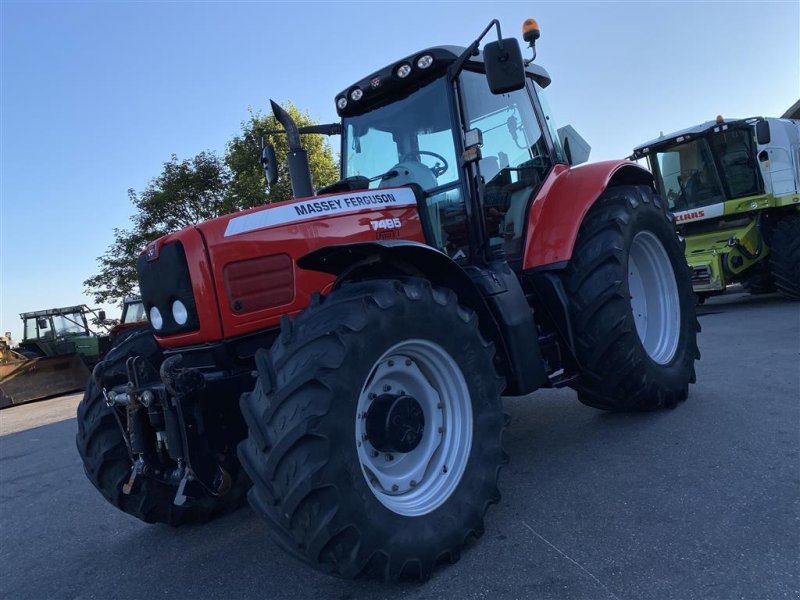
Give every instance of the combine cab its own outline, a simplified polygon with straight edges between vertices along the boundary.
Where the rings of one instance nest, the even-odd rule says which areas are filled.
[[[20,314],[23,321],[23,339],[14,350],[14,356],[0,363],[0,408],[70,392],[84,389],[89,371],[108,350],[109,341],[107,336],[98,335],[90,329],[87,317],[93,316],[101,321],[105,318],[103,311],[97,312],[84,305],[65,307]]]
[[[800,120],[761,118],[726,120],[720,118],[643,144],[634,150],[633,158],[647,158],[659,191],[675,215],[679,230],[686,240],[686,257],[691,269],[694,290],[701,302],[709,296],[722,293],[733,283],[740,283],[752,293],[780,292],[789,298],[800,299]]]
[[[502,38],[496,20],[468,47],[440,46],[411,54],[346,87],[334,99],[342,123],[299,129],[277,104],[272,108],[288,134],[290,175],[295,199],[215,219],[152,241],[138,260],[139,287],[152,330],[140,330],[114,348],[96,368],[78,410],[77,444],[89,480],[115,506],[145,521],[177,524],[202,522],[249,499],[280,548],[317,569],[344,577],[427,578],[438,563],[457,561],[467,541],[483,534],[485,509],[499,500],[498,475],[504,462],[502,395],[524,395],[543,387],[572,386],[581,402],[607,411],[672,408],[686,399],[695,374],[697,323],[689,274],[675,227],[648,171],[626,160],[576,166],[587,149],[571,128],[557,130],[544,98],[549,73],[523,56],[516,38]],[[301,134],[341,132],[341,181],[314,193]],[[267,145],[261,152],[268,184],[275,182],[275,152]],[[522,30],[532,49],[540,32],[532,19]],[[495,27],[498,39],[479,48],[482,39]]]

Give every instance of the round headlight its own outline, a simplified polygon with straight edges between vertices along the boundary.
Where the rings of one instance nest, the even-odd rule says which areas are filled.
[[[336,103],[337,107],[339,110],[343,110],[347,105],[347,99],[344,97],[339,97]]]
[[[425,69],[430,67],[433,64],[434,60],[433,56],[429,55],[430,54],[425,54],[418,58],[416,62],[416,66],[421,69]]]
[[[188,312],[184,304],[180,300],[176,300],[172,305],[172,314],[174,319],[177,324],[182,325],[186,324],[188,317]]]
[[[149,319],[151,324],[156,330],[160,330],[163,326],[163,319],[161,314],[157,307],[153,306],[149,312]]]
[[[363,92],[360,88],[356,88],[351,91],[350,95],[350,99],[354,101],[356,101],[360,100],[363,96]]]
[[[411,72],[411,66],[408,64],[401,64],[396,70],[396,75],[400,78],[404,78],[408,76]]]

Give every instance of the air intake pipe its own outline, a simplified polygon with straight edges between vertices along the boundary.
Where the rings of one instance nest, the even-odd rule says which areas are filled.
[[[294,198],[310,197],[314,195],[307,153],[301,146],[299,130],[296,124],[288,113],[274,101],[270,100],[273,113],[279,123],[284,127],[287,137],[289,150],[287,156],[288,167]]]

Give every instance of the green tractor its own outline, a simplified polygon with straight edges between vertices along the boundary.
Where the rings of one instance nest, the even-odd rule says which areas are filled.
[[[6,407],[84,389],[91,368],[103,358],[110,346],[109,335],[95,333],[89,326],[90,318],[101,324],[105,319],[104,311],[95,311],[85,305],[78,305],[24,313],[20,315],[23,321],[23,339],[15,349],[4,351],[0,357],[0,408]]]
[[[789,298],[800,299],[800,120],[758,117],[733,120],[717,119],[656,139],[634,149],[632,159],[647,159],[660,193],[667,201],[686,244],[686,257],[692,272],[693,288],[700,303],[710,296],[723,293],[731,284],[738,283],[752,293],[780,292]]]
[[[108,336],[96,333],[89,327],[89,320],[93,318],[100,322],[105,321],[105,314],[102,310],[98,312],[85,305],[50,309],[25,313],[20,315],[24,323],[23,339],[19,344],[17,351],[28,358],[60,356],[77,352],[88,367],[94,366],[108,350],[110,345]]]

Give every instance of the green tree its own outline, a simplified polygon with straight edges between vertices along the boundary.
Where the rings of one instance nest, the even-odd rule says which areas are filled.
[[[288,144],[286,136],[281,134],[266,134],[267,131],[280,131],[284,129],[272,114],[265,116],[259,113],[252,113],[249,121],[242,123],[241,132],[228,143],[225,162],[234,175],[228,192],[236,204],[245,208],[267,203],[290,199],[292,195],[291,184],[287,164]],[[336,182],[339,177],[338,162],[324,136],[316,135],[302,135],[303,148],[307,151],[313,186],[317,188]],[[279,175],[278,182],[266,192],[264,175],[260,161],[261,138],[275,147]],[[318,124],[307,113],[300,111],[293,103],[289,102],[282,105],[299,127]]]
[[[135,292],[137,285],[136,261],[144,246],[150,241],[168,233],[228,212],[232,209],[227,193],[231,175],[223,161],[213,153],[202,152],[193,158],[181,161],[174,155],[165,163],[161,174],[151,181],[143,192],[139,193],[132,189],[128,190],[129,199],[135,211],[131,218],[132,227],[128,229],[114,228],[114,241],[107,251],[98,259],[99,272],[85,281],[84,286],[97,303],[109,303],[119,301]]]
[[[211,152],[203,152],[190,159],[180,160],[174,155],[164,164],[161,174],[154,178],[142,192],[127,191],[134,210],[131,227],[127,229],[114,228],[114,242],[98,260],[98,272],[84,282],[85,289],[97,303],[115,303],[137,291],[136,259],[147,243],[166,234],[225,214],[275,201],[291,199],[291,186],[286,165],[287,141],[284,135],[265,135],[265,140],[274,144],[279,165],[279,180],[267,193],[260,158],[261,138],[265,131],[282,129],[274,117],[251,114],[250,120],[242,124],[241,131],[228,142],[225,157],[221,158]],[[308,153],[313,185],[320,187],[338,180],[338,165],[329,145],[321,136],[303,136],[303,144]],[[290,103],[283,106],[301,127],[316,123]]]

